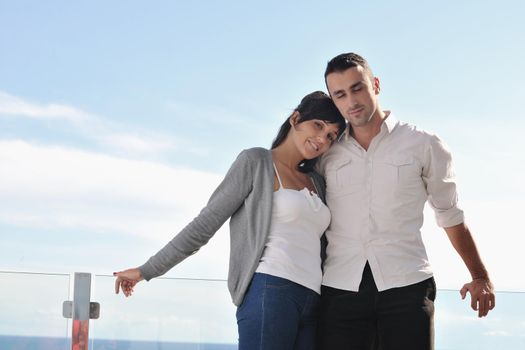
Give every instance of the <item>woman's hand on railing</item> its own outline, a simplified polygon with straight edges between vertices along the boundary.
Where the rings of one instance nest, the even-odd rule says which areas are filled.
[[[118,272],[114,272],[113,275],[117,277],[115,283],[115,292],[117,295],[121,289],[123,293],[126,297],[131,296],[134,290],[136,284],[144,279],[141,274],[140,270],[137,268],[132,268],[122,271]]]

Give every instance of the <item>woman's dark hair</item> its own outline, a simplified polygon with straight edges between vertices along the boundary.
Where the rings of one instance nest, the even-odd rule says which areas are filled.
[[[314,119],[322,120],[327,123],[337,124],[338,128],[338,132],[337,137],[341,136],[346,127],[346,121],[328,95],[321,91],[315,91],[305,96],[294,110],[294,113],[299,112],[298,123]],[[281,126],[277,135],[272,144],[271,149],[278,147],[286,138],[291,128],[290,118],[294,114],[292,113]],[[318,158],[313,158],[315,159],[303,160],[298,166],[298,170],[304,173],[312,171]]]

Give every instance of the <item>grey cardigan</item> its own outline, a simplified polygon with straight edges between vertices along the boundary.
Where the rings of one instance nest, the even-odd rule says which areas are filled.
[[[236,159],[227,173],[224,179],[211,196],[205,208],[178,234],[163,248],[153,256],[143,265],[139,267],[143,277],[148,280],[164,274],[174,266],[197,251],[215,234],[228,218],[230,218],[230,253],[228,279],[228,287],[234,304],[238,306],[242,303],[243,298],[261,258],[269,233],[271,221],[273,191],[274,185],[274,172],[271,151],[263,148],[251,148],[241,152]],[[324,179],[318,174],[313,172],[308,174],[313,180],[321,199],[325,202],[325,190]]]

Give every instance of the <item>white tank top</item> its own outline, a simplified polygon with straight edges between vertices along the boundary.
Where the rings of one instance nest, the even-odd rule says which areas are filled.
[[[288,189],[284,188],[275,164],[273,165],[279,182],[279,189],[273,193],[273,199],[272,216],[269,236],[261,259],[256,271],[287,279],[320,293],[322,277],[320,250],[320,238],[329,225],[331,218],[330,211],[317,194],[309,191],[306,187],[301,190]]]

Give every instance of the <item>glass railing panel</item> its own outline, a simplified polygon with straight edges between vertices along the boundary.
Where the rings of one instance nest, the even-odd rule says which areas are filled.
[[[157,279],[150,282],[141,282],[136,288],[135,294],[129,298],[114,295],[114,278],[110,276],[97,276],[95,297],[101,304],[101,318],[92,324],[93,349],[119,349],[138,350],[159,349],[202,349],[217,350],[236,349],[237,333],[235,318],[235,308],[232,304],[224,281],[176,279]],[[513,292],[497,292],[497,306],[487,317],[479,319],[474,311],[470,309],[470,301],[460,299],[459,291],[439,290],[436,305],[435,325],[436,329],[436,350],[505,349],[525,349],[525,322],[522,315],[525,310],[525,293]]]
[[[236,309],[232,303],[224,280],[203,280],[164,278],[158,278],[148,282],[141,282],[136,286],[134,295],[128,298],[114,293],[114,277],[96,275],[92,292],[92,300],[101,303],[100,318],[91,322],[90,329],[93,350],[112,349],[141,350],[158,349],[183,350],[231,350],[237,348],[237,330],[235,316]]]
[[[114,277],[97,275],[93,277],[91,300],[101,303],[100,319],[90,321],[90,350],[156,350],[160,349],[175,350],[181,349],[228,350],[236,349],[237,335],[235,308],[231,302],[225,280],[212,280],[159,278],[152,281],[139,283],[133,296],[129,298],[114,294]],[[66,274],[9,272],[0,272],[0,349],[58,350],[71,348],[71,322],[62,317],[62,302],[71,298],[70,287],[70,276]],[[485,318],[479,319],[474,311],[470,309],[470,300],[461,300],[458,291],[439,290],[436,302],[436,350],[525,349],[525,323],[523,315],[525,308],[525,292],[497,292],[497,307]]]
[[[68,329],[69,321],[62,316],[62,305],[69,297],[70,276],[68,274],[36,273],[0,271],[0,349],[35,350],[64,350],[70,348],[70,333]]]
[[[493,350],[498,349],[512,350],[525,349],[525,292],[496,292],[496,308],[490,312],[488,316],[480,319],[475,311],[470,308],[470,295],[463,301],[458,291],[444,290],[439,290],[435,304],[436,308],[435,318],[436,340],[436,350]]]

